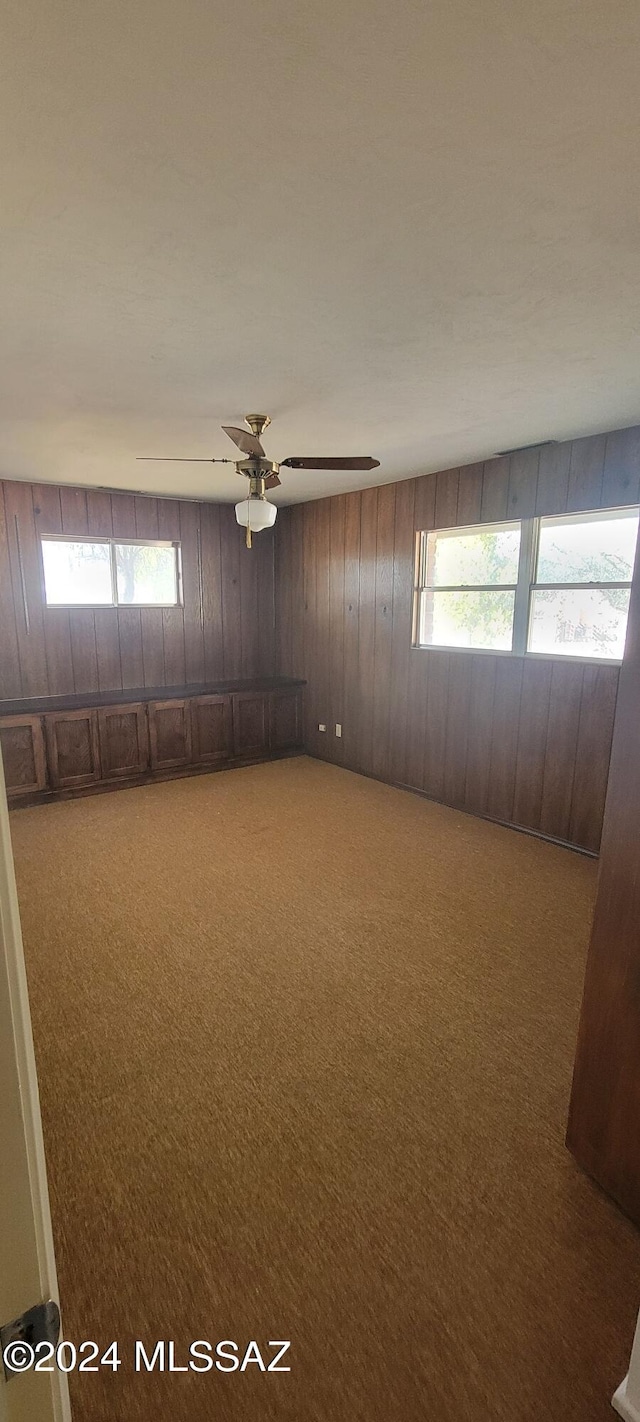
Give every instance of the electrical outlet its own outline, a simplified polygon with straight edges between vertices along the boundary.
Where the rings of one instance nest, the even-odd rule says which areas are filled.
[[[342,734],[342,727],[341,723],[335,723],[335,733],[336,737],[341,738]]]
[[[319,732],[326,732],[326,724],[320,723],[319,722],[318,727]]]

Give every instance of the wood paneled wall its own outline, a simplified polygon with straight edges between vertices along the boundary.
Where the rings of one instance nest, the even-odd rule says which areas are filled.
[[[276,615],[277,671],[307,679],[306,744],[309,753],[385,780],[415,788],[450,805],[528,828],[596,852],[599,846],[618,680],[617,667],[410,647],[416,530],[637,503],[640,498],[640,428],[579,440],[282,510],[276,526]],[[342,740],[332,733],[336,722],[342,723]],[[317,731],[319,721],[327,724],[327,733]]]
[[[582,1166],[600,1183],[640,1226],[640,740],[638,734],[640,699],[640,551],[639,547],[630,609],[627,647],[620,675],[609,784],[602,840],[597,898],[588,957],[572,1093],[567,1143]]]
[[[248,551],[231,506],[142,497],[125,494],[5,481],[0,492],[0,698],[44,696],[268,676],[274,673],[274,533],[265,530]],[[184,606],[167,609],[107,608],[92,610],[51,609],[45,606],[39,536],[45,533],[181,540]]]

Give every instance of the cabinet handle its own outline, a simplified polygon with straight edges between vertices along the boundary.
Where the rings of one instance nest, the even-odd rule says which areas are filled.
[[[25,626],[26,634],[30,635],[30,623],[24,567],[21,544],[18,515],[15,513],[14,518],[19,571],[22,595]]]

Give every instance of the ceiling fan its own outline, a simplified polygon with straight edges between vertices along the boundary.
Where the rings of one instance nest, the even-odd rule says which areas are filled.
[[[246,546],[251,547],[251,533],[274,525],[277,513],[276,507],[267,500],[266,491],[281,484],[279,474],[282,469],[311,470],[350,470],[367,471],[379,466],[379,461],[369,457],[290,457],[278,463],[267,458],[261,440],[262,433],[271,423],[270,416],[262,414],[249,414],[244,417],[249,430],[233,426],[222,426],[223,430],[237,446],[245,458],[240,460],[210,458],[158,457],[159,462],[198,462],[235,464],[236,472],[249,480],[249,496],[235,506],[237,523],[246,528]],[[155,460],[154,456],[143,456],[138,459]]]

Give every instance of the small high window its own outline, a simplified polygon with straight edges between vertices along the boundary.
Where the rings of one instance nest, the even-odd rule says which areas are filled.
[[[176,606],[181,600],[180,545],[172,542],[128,541],[94,538],[86,539],[48,536],[41,539],[45,596],[47,606],[86,607],[123,606]]]

